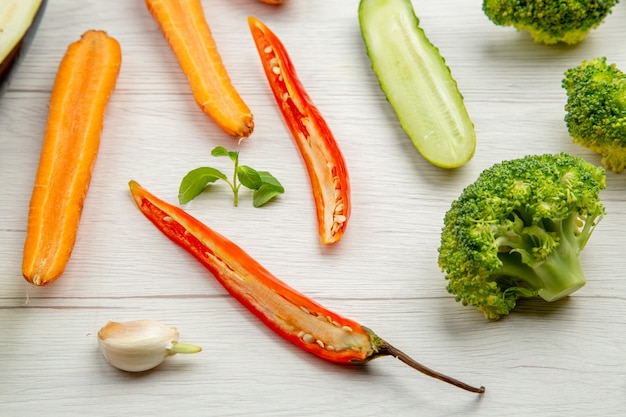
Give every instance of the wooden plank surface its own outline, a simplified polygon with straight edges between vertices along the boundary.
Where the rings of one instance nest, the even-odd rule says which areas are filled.
[[[567,300],[551,304],[538,300],[523,301],[512,315],[499,322],[486,322],[479,312],[453,302],[436,261],[443,216],[460,191],[492,163],[529,154],[566,151],[599,164],[599,157],[571,142],[563,122],[565,94],[560,85],[564,69],[601,55],[626,70],[626,5],[618,5],[606,22],[578,47],[547,47],[533,44],[526,34],[491,24],[476,1],[436,0],[413,2],[425,32],[447,58],[477,129],[478,145],[473,161],[455,171],[435,169],[420,156],[401,129],[374,76],[360,36],[356,0],[290,1],[277,9],[254,0],[203,0],[205,11],[231,78],[255,114],[256,130],[249,140],[241,144],[226,136],[198,109],[175,59],[142,2],[52,0],[30,51],[0,105],[0,416],[138,416],[192,413],[209,416],[372,416],[376,415],[463,416],[540,415],[545,416],[619,416],[626,406],[626,315],[623,244],[626,233],[626,176],[609,173],[603,197],[608,212],[581,256],[589,284]],[[420,375],[392,358],[382,358],[362,367],[349,368],[326,363],[281,340],[226,294],[212,276],[144,219],[130,199],[127,182],[133,178],[161,198],[175,203],[180,180],[187,171],[202,165],[230,168],[209,154],[218,145],[240,150],[242,163],[272,172],[285,186],[286,193],[268,206],[256,210],[244,191],[239,207],[233,207],[227,190],[221,186],[185,206],[192,214],[237,243],[281,279],[330,308],[365,325],[423,363],[472,384],[488,387],[482,398]],[[123,61],[118,84],[108,109],[100,151],[72,258],[64,275],[48,288],[31,288],[21,277],[20,268],[28,205],[43,135],[49,96],[58,63],[68,44],[89,28],[104,29],[122,44]],[[283,39],[303,83],[329,123],[348,162],[353,190],[353,212],[347,233],[337,246],[323,249],[318,242],[312,199],[304,166],[274,104],[247,27],[247,15],[259,17]],[[120,372],[105,363],[95,340],[98,328],[110,320],[157,319],[178,327],[184,340],[204,346],[200,355],[174,357],[152,372],[137,375]]]

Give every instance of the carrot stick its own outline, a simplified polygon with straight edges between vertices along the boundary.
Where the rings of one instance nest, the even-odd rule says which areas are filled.
[[[145,0],[148,9],[156,21],[175,55],[184,73],[187,77],[196,103],[225,132],[237,138],[248,138],[252,132],[254,127],[253,117],[249,109],[233,85],[222,60],[204,14],[200,0]]]
[[[121,50],[118,42],[102,31],[89,30],[82,35],[81,39],[71,44],[60,63],[52,91],[47,122],[38,169],[31,199],[23,258],[22,270],[24,278],[30,283],[40,286],[52,283],[63,273],[74,245],[83,206],[98,151],[106,106],[115,85],[121,63]]]

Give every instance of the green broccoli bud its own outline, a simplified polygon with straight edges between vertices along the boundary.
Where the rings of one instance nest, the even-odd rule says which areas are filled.
[[[599,199],[600,191],[606,187],[604,169],[593,165],[580,158],[563,153],[554,155],[532,155],[496,164],[482,172],[474,183],[465,188],[444,217],[438,263],[446,275],[447,289],[462,305],[471,305],[483,312],[486,318],[495,320],[510,313],[518,299],[538,296],[549,302],[564,298],[586,284],[579,255],[596,226],[606,213]]]
[[[549,45],[558,43],[575,44],[582,41],[591,30],[599,26],[610,13],[619,0],[546,0],[538,1],[516,0],[483,0],[483,10],[486,16],[495,24],[501,26],[512,26],[521,31],[527,31],[535,42]]]
[[[605,57],[584,61],[580,66],[568,69],[561,84],[567,93],[565,122],[573,141],[601,155],[601,163],[605,168],[618,173],[623,171],[626,165],[626,75],[617,68],[615,64],[608,65]]]

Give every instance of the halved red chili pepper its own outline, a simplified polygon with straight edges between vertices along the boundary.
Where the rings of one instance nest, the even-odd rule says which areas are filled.
[[[484,387],[476,388],[423,366],[386,342],[369,329],[350,319],[341,316],[329,310],[295,290],[277,278],[238,246],[179,208],[156,197],[132,180],[129,184],[134,201],[146,217],[164,234],[187,251],[209,270],[229,293],[277,334],[306,351],[333,362],[348,364],[362,364],[381,356],[394,356],[415,369],[428,375],[472,392],[484,393]]]
[[[309,177],[316,207],[319,235],[322,243],[331,244],[340,240],[346,228],[351,209],[349,176],[345,160],[329,127],[300,82],[286,49],[277,36],[260,21],[253,17],[248,17],[249,26],[267,78],[277,104],[303,158]]]

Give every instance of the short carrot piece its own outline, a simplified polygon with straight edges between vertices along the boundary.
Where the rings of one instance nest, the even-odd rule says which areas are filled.
[[[64,271],[74,246],[83,206],[98,152],[106,107],[116,83],[121,63],[121,49],[118,41],[101,31],[87,30],[80,39],[69,46],[59,66],[51,95],[48,118],[37,172],[31,199],[23,257],[22,272],[25,280],[40,287],[54,282]]]
[[[254,127],[253,115],[233,85],[221,58],[216,43],[206,20],[200,0],[145,0],[148,9],[158,24],[165,38],[169,44],[189,82],[196,103],[225,132],[237,138],[246,138],[250,136]]]

